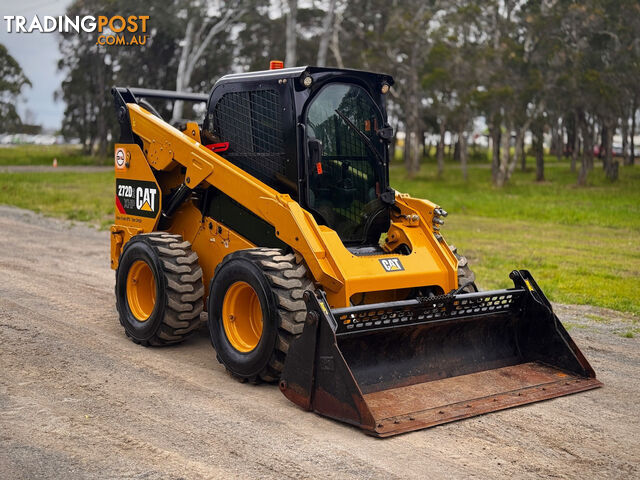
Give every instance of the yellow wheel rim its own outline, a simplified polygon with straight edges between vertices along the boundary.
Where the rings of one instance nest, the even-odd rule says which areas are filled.
[[[254,289],[247,283],[242,281],[238,281],[231,285],[227,291],[223,301],[222,312],[223,324],[226,336],[233,347],[237,350],[244,353],[252,351],[258,344],[262,335],[263,323],[261,304],[258,296]]]
[[[152,314],[156,298],[156,285],[153,273],[146,261],[138,260],[133,263],[129,270],[127,278],[127,299],[131,312],[138,321],[143,322],[147,320]]]

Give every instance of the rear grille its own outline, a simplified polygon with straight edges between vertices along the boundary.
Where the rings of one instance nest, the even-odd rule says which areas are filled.
[[[221,140],[229,142],[229,150],[224,154],[225,158],[262,180],[266,179],[267,183],[281,175],[285,175],[286,159],[284,151],[282,111],[278,93],[273,89],[233,92],[224,94],[215,106],[214,117],[214,132]]]

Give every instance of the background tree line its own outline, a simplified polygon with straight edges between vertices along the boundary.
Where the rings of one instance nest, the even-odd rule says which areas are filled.
[[[633,164],[636,152],[634,141],[640,86],[640,2],[636,0],[355,0],[240,0],[232,3],[219,0],[171,0],[160,2],[133,0],[76,0],[68,9],[67,15],[125,15],[143,12],[151,16],[149,36],[145,47],[107,47],[95,45],[95,34],[60,36],[60,68],[67,76],[57,96],[67,104],[62,128],[63,134],[80,139],[86,151],[106,156],[109,142],[118,136],[109,87],[116,85],[208,92],[219,77],[233,71],[266,69],[269,59],[283,59],[287,66],[310,64],[383,71],[394,75],[396,83],[389,97],[390,117],[395,131],[404,133],[403,152],[405,168],[410,176],[417,174],[426,148],[426,136],[437,135],[436,154],[439,173],[445,169],[445,139],[450,137],[465,176],[474,124],[485,124],[491,141],[493,184],[505,185],[517,167],[524,167],[525,137],[531,131],[538,180],[544,180],[543,135],[551,136],[551,153],[569,156],[579,183],[584,184],[594,164],[594,147],[599,146],[606,175],[614,181],[618,175],[618,164],[611,152],[614,132],[622,134],[624,163]],[[163,116],[176,119],[189,115],[187,104],[163,105]]]
[[[30,81],[25,75],[16,59],[9,54],[5,46],[0,44],[0,131],[8,131],[17,130],[22,126],[22,121],[16,109],[16,99],[21,93],[23,88],[31,85]]]

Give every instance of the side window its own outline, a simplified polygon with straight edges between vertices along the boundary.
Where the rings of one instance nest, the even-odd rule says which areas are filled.
[[[282,108],[278,91],[270,89],[249,91],[231,92],[224,94],[217,103],[210,118],[213,125],[213,133],[222,141],[229,142],[229,148],[224,157],[266,183],[272,186],[286,175],[286,158],[284,146]]]

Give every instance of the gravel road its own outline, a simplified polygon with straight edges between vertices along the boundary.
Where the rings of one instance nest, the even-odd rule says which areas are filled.
[[[622,338],[618,333],[630,327],[631,316],[592,307],[556,306],[560,317],[574,326],[570,331],[606,386],[600,389],[386,439],[373,439],[354,429],[296,408],[272,385],[253,386],[234,382],[217,362],[204,329],[179,346],[159,349],[139,347],[126,338],[116,316],[113,293],[114,275],[108,266],[108,234],[0,205],[0,479],[73,478],[105,479],[284,478],[394,479],[399,478],[638,478],[640,474],[640,351],[638,338]],[[599,321],[585,319],[588,312]]]

